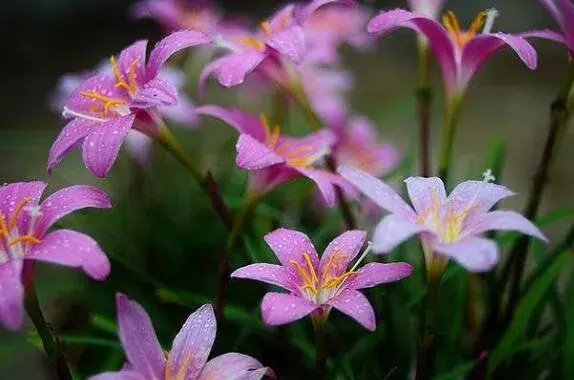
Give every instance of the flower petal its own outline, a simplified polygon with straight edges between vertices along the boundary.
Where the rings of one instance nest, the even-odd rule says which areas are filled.
[[[122,117],[118,117],[105,122],[100,123],[85,139],[83,145],[83,159],[86,166],[93,174],[99,177],[105,177],[108,173],[115,161],[119,152],[121,145],[132,126],[135,120],[135,116],[132,114]]]
[[[205,366],[198,380],[209,380],[213,379],[230,380],[258,380],[267,375],[275,380],[275,373],[269,368],[265,367],[257,360],[249,356],[237,353],[227,353],[211,359]]]
[[[436,19],[446,0],[408,0],[409,6],[412,10],[416,12],[421,13],[431,18]]]
[[[7,223],[12,216],[18,205],[26,199],[29,199],[29,206],[37,205],[46,187],[46,183],[39,181],[33,181],[29,182],[24,182],[12,183],[0,186],[0,212]],[[29,218],[27,213],[21,213],[18,219],[18,226],[20,230],[25,230]]]
[[[303,7],[297,12],[296,11],[296,16],[299,22],[304,23],[310,17],[320,8],[326,5],[332,4],[339,5],[355,6],[358,4],[352,0],[313,0]]]
[[[85,80],[72,92],[65,105],[63,113],[64,117],[80,117],[89,120],[100,122],[107,120],[111,116],[116,116],[117,114],[113,107],[109,107],[107,113],[103,111],[104,103],[96,97],[88,95],[91,94],[97,94],[114,100],[123,105],[127,104],[130,100],[124,89],[116,86],[116,80],[112,74],[106,73],[91,76]]]
[[[107,372],[97,375],[89,377],[89,380],[146,380],[146,377],[137,372],[129,370],[122,370],[115,372]]]
[[[132,129],[126,137],[125,142],[125,146],[127,151],[140,165],[144,166],[149,163],[150,155],[152,148],[153,140],[149,137],[141,132],[134,129]]]
[[[410,218],[414,220],[416,216],[414,212],[408,204],[404,202],[398,193],[393,189],[380,180],[364,171],[344,165],[342,165],[337,170],[339,174],[353,185],[369,198],[382,208],[390,212],[406,218]]]
[[[473,37],[464,47],[462,51],[461,66],[461,76],[459,86],[466,87],[483,63],[493,54],[506,45],[513,49],[530,70],[534,70],[537,65],[537,53],[533,46],[524,38],[520,36],[501,33],[483,34]]]
[[[378,253],[387,253],[404,241],[414,235],[426,230],[425,226],[395,214],[391,214],[384,217],[373,232],[372,245],[373,252]]]
[[[349,278],[344,284],[344,288],[355,289],[360,289],[373,287],[378,285],[398,281],[411,275],[413,271],[413,267],[407,263],[399,262],[397,263],[371,263],[367,264],[360,269],[357,274]]]
[[[366,232],[359,230],[353,230],[344,232],[331,241],[325,250],[321,258],[319,272],[321,278],[326,278],[326,276],[333,277],[339,276],[345,272],[350,262],[356,257],[363,246],[366,238]]]
[[[339,176],[328,171],[319,169],[309,168],[293,167],[299,172],[315,182],[319,189],[327,207],[334,207],[336,204],[336,186],[343,190],[344,194],[352,198],[356,198],[356,192],[353,187],[349,185],[349,183]]]
[[[293,272],[284,266],[265,263],[258,263],[245,266],[234,271],[231,275],[232,278],[250,279],[267,283],[281,287],[292,292],[298,292],[297,283],[300,281],[295,276]]]
[[[35,229],[37,236],[42,236],[56,221],[69,214],[78,210],[86,208],[111,208],[111,202],[106,193],[96,187],[90,186],[76,185],[57,191],[45,199],[40,206],[40,210],[42,215],[37,222]]]
[[[295,63],[297,64],[301,62],[306,52],[307,47],[303,30],[298,26],[294,26],[287,29],[274,33],[266,40],[266,44]]]
[[[135,74],[135,83],[139,86],[145,83],[145,69],[147,40],[139,40],[123,50],[120,53],[117,64],[121,74],[126,82],[130,80],[129,78]]]
[[[452,244],[437,244],[434,251],[447,256],[453,259],[469,271],[474,272],[482,272],[489,271],[498,262],[499,258],[498,248],[495,242],[491,240],[477,237],[470,237]]]
[[[69,122],[62,130],[50,148],[47,167],[49,173],[54,167],[58,165],[66,154],[80,143],[93,129],[97,127],[98,122],[90,121],[80,118],[76,118]]]
[[[453,88],[456,82],[457,68],[455,54],[456,48],[446,30],[440,23],[429,17],[424,15],[400,9],[396,9],[388,11],[382,12],[371,20],[368,25],[367,30],[372,34],[379,36],[390,32],[402,27],[408,28],[424,35],[428,40],[438,63],[439,63],[444,80],[448,89]]]
[[[189,316],[182,328],[175,338],[169,356],[167,367],[168,365],[166,377],[177,379],[193,379],[197,378],[205,365],[215,339],[217,329],[215,316],[213,308],[209,303],[201,307]]]
[[[205,115],[213,117],[222,121],[237,130],[241,134],[246,134],[250,135],[257,140],[263,142],[265,139],[265,132],[264,127],[260,119],[250,114],[239,109],[227,108],[215,105],[204,105],[196,108],[195,112],[199,115]]]
[[[150,54],[146,69],[146,82],[156,77],[162,67],[172,55],[184,49],[203,44],[207,44],[212,42],[212,38],[201,32],[190,30],[182,30],[173,33],[163,39],[156,44]]]
[[[467,208],[472,207],[472,211],[485,212],[492,208],[496,203],[505,198],[516,194],[504,186],[483,181],[472,180],[463,182],[456,186],[448,197],[447,202],[453,212],[458,213]]]
[[[373,308],[367,298],[363,294],[356,290],[350,289],[346,289],[335,297],[329,300],[327,303],[343,313],[354,319],[370,331],[374,331],[376,328],[376,320]]]
[[[438,202],[438,207],[442,207],[444,205],[447,198],[443,181],[437,177],[431,177],[427,178],[423,177],[409,177],[404,181],[407,186],[407,190],[411,201],[417,214],[422,214],[430,207],[434,206]]]
[[[521,33],[520,36],[527,38],[541,38],[545,39],[564,44],[568,44],[564,35],[553,31],[545,29],[546,30],[537,30]]]
[[[166,361],[159,342],[156,335],[151,321],[148,315],[141,305],[134,301],[129,300],[124,294],[116,293],[117,314],[119,329],[119,335],[126,357],[135,370],[145,378],[158,379],[164,378]]]
[[[12,260],[0,265],[0,321],[5,328],[14,331],[20,328],[23,322],[24,310],[24,290],[21,279],[22,267],[22,260]]]
[[[298,231],[280,228],[269,233],[264,236],[265,241],[273,251],[282,265],[289,267],[294,266],[290,261],[295,261],[304,267],[308,266],[303,255],[307,254],[314,268],[318,268],[319,260],[316,250],[309,238],[303,233]]]
[[[177,104],[178,100],[178,95],[176,87],[172,84],[160,78],[154,78],[149,81],[140,88],[133,98],[132,105],[133,107],[142,108],[147,108],[163,106],[172,106]]]
[[[179,94],[179,96],[177,104],[170,106],[166,106],[160,107],[160,112],[168,119],[176,123],[181,124],[186,127],[197,127],[197,119],[195,111],[195,106],[192,100],[184,94]]]
[[[262,169],[272,165],[279,164],[285,162],[284,158],[279,155],[272,149],[247,134],[241,134],[236,145],[237,154],[236,161],[237,166],[243,169],[252,170]]]
[[[39,244],[34,246],[29,253],[26,254],[25,258],[47,262],[72,267],[80,267],[91,277],[98,280],[104,279],[110,273],[110,264],[108,258],[98,245],[97,242],[87,235],[71,230],[58,230],[45,236]]]
[[[225,87],[232,87],[240,84],[244,81],[246,76],[254,70],[261,64],[267,55],[259,51],[249,49],[247,51],[239,53],[232,53],[222,57],[210,63],[202,70],[199,81],[199,93],[203,94],[207,78],[213,74],[215,74],[219,83]]]
[[[269,292],[263,298],[261,307],[263,320],[266,324],[274,326],[286,324],[300,319],[304,317],[320,307],[320,306],[301,297],[289,294]]]
[[[520,214],[513,211],[504,211],[498,210],[482,214],[477,216],[468,221],[465,229],[464,234],[479,234],[484,232],[493,230],[518,231],[537,238],[545,242],[549,241],[540,230],[529,220]]]

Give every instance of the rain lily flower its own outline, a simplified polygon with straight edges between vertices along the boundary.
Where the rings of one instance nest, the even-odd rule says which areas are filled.
[[[305,5],[289,4],[278,11],[269,19],[260,23],[258,32],[254,33],[247,32],[233,36],[214,36],[216,44],[227,49],[228,53],[207,65],[202,72],[200,80],[200,92],[204,87],[206,79],[213,74],[217,77],[218,82],[225,87],[232,87],[243,83],[248,74],[259,68],[270,78],[275,82],[284,83],[288,78],[283,66],[287,61],[297,65],[302,62],[309,48],[305,32],[304,25],[317,10],[328,4],[354,4],[353,0],[315,0]]]
[[[356,117],[354,118],[346,119],[342,124],[334,125],[333,129],[337,136],[337,143],[334,149],[335,153],[336,162],[341,165],[347,165],[359,168],[377,177],[382,175],[397,164],[399,160],[399,154],[397,149],[394,145],[384,142],[378,142],[376,128],[369,120],[363,117]]]
[[[574,3],[570,0],[538,0],[548,11],[558,24],[561,32],[560,33],[548,30],[536,31],[528,32],[522,35],[528,37],[540,37],[562,43],[567,46],[572,56],[574,56]]]
[[[447,258],[451,258],[470,271],[488,271],[497,263],[499,256],[498,248],[495,242],[480,236],[482,233],[493,230],[508,230],[517,231],[547,241],[545,237],[537,227],[521,215],[513,211],[489,211],[498,201],[515,194],[505,187],[485,181],[466,181],[457,185],[447,198],[443,182],[439,178],[409,177],[405,181],[413,208],[402,200],[399,194],[386,184],[360,169],[342,166],[338,170],[341,175],[390,214],[384,217],[376,228],[373,238],[373,252],[387,253],[412,235],[419,234],[423,247],[427,264],[427,270],[432,271],[442,269]]]
[[[461,96],[478,70],[489,57],[506,45],[513,49],[528,68],[535,69],[537,64],[537,55],[535,50],[523,37],[498,32],[491,33],[495,17],[499,13],[495,10],[481,11],[467,30],[463,30],[453,12],[447,12],[442,19],[443,24],[436,21],[430,15],[398,9],[389,11],[383,11],[369,22],[368,31],[373,34],[379,36],[402,27],[412,29],[426,37],[435,55],[441,70],[446,91],[451,96]]]
[[[185,74],[181,71],[173,67],[165,66],[158,75],[159,78],[175,86],[178,92],[179,96],[177,104],[168,106],[162,106],[158,107],[160,114],[167,119],[172,121],[181,126],[192,128],[196,126],[196,118],[194,112],[194,106],[192,100],[182,92],[186,82]],[[69,74],[65,74],[60,79],[56,91],[51,100],[51,106],[56,111],[61,113],[64,108],[67,100],[75,89],[79,87],[86,79],[98,74],[112,74],[111,68],[106,61],[95,70],[87,73]],[[151,139],[133,128],[128,134],[125,141],[128,152],[139,162],[143,165],[147,164],[151,147]]]
[[[281,265],[263,263],[253,264],[240,268],[232,273],[230,277],[251,279],[279,286],[290,293],[269,292],[264,296],[261,307],[263,320],[270,325],[280,325],[292,322],[311,314],[313,318],[326,319],[332,307],[352,318],[371,331],[376,329],[375,315],[372,307],[368,300],[359,290],[402,279],[412,274],[412,267],[406,263],[370,263],[357,270],[359,264],[368,252],[368,248],[348,271],[348,266],[357,256],[365,242],[366,232],[357,230],[348,231],[335,238],[328,246],[320,259],[313,244],[306,235],[300,232],[281,228],[266,235],[265,240],[277,257]]]
[[[436,20],[438,17],[440,12],[443,7],[446,0],[408,0],[409,8],[414,12],[422,14],[428,17]]]
[[[72,148],[82,143],[83,159],[86,166],[93,174],[99,177],[106,176],[117,156],[121,145],[132,127],[153,138],[157,138],[161,131],[161,122],[158,126],[159,108],[176,105],[178,101],[177,88],[159,77],[161,69],[171,55],[182,49],[209,41],[205,34],[193,31],[181,31],[172,34],[159,42],[151,52],[146,65],[146,49],[147,41],[139,41],[122,51],[118,59],[110,58],[111,72],[95,75],[86,80],[73,91],[64,108],[63,115],[72,119],[64,128],[52,146],[48,161],[48,170],[54,168]]]
[[[249,356],[237,353],[230,353],[224,354],[207,361],[210,352],[216,336],[216,320],[212,306],[208,304],[204,305],[190,315],[174,340],[170,351],[165,354],[157,338],[150,318],[141,305],[129,299],[119,292],[116,296],[119,337],[126,356],[127,362],[123,369],[118,372],[103,373],[89,378],[93,380],[105,380],[118,379],[142,380],[155,379],[200,380],[217,379],[240,380],[248,379],[257,380],[262,379],[265,375],[275,379],[273,371]]]
[[[40,203],[46,184],[38,181],[6,184],[0,187],[0,286],[2,293],[0,300],[0,322],[8,329],[16,331],[23,323],[23,311],[24,285],[21,278],[24,260],[34,260],[72,267],[81,267],[89,277],[100,280],[109,274],[110,264],[106,256],[95,241],[88,236],[78,232],[64,229],[48,233],[49,229],[61,218],[75,211],[85,208],[110,208],[111,204],[105,193],[91,186],[74,186],[57,191]]]
[[[331,208],[335,203],[335,186],[339,186],[350,195],[354,195],[354,189],[339,176],[323,169],[317,168],[317,164],[329,154],[335,141],[334,135],[329,131],[321,131],[302,138],[289,137],[282,134],[278,125],[271,126],[266,117],[258,118],[250,114],[237,109],[228,109],[214,105],[196,107],[196,115],[206,115],[219,119],[237,130],[240,134],[236,147],[237,152],[236,163],[240,168],[251,171],[250,186],[250,191],[260,195],[268,192],[280,184],[298,177],[307,177],[316,183],[327,205]]]
[[[347,43],[356,48],[363,50],[372,46],[373,38],[365,31],[368,20],[371,16],[369,11],[366,7],[358,6],[339,5],[335,4],[333,6],[325,7],[319,9],[311,15],[303,25],[308,43],[310,52],[323,51],[322,56],[326,58],[325,61],[334,61],[338,60],[337,50],[342,44]]]
[[[222,17],[212,2],[203,0],[186,1],[176,0],[144,0],[135,5],[134,9],[135,17],[142,18],[148,17],[156,20],[169,31],[175,31],[183,29],[193,30],[211,34],[218,32],[221,27]]]

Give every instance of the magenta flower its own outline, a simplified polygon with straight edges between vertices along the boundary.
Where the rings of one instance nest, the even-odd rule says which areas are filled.
[[[412,267],[406,263],[370,263],[357,270],[359,264],[368,252],[368,248],[349,271],[348,266],[357,256],[365,241],[366,233],[358,230],[348,231],[335,238],[328,246],[320,259],[313,244],[306,235],[300,232],[281,228],[266,235],[265,240],[280,261],[281,265],[262,263],[249,265],[232,272],[231,277],[251,279],[279,286],[290,293],[269,292],[264,296],[261,307],[263,320],[270,325],[281,325],[295,321],[312,313],[316,317],[327,318],[332,307],[349,316],[371,331],[375,330],[376,324],[374,311],[368,300],[359,290],[402,279],[412,274]]]
[[[110,60],[112,73],[95,75],[85,81],[73,91],[64,108],[63,116],[73,118],[63,129],[51,148],[48,161],[48,171],[56,166],[71,149],[82,142],[83,159],[86,166],[93,174],[99,177],[106,176],[117,156],[121,145],[132,127],[151,137],[157,137],[159,129],[155,122],[160,107],[176,105],[178,100],[177,90],[173,85],[158,77],[161,68],[172,54],[182,49],[209,41],[208,37],[203,33],[191,31],[181,31],[172,34],[159,42],[151,52],[146,65],[146,41],[139,41],[122,51],[117,61],[113,56]]]
[[[44,182],[24,182],[7,184],[0,187],[0,287],[1,291],[0,302],[0,320],[5,327],[11,330],[17,330],[23,323],[23,310],[24,286],[21,279],[24,260],[34,260],[72,267],[80,267],[92,278],[100,280],[106,277],[110,270],[109,261],[96,242],[88,236],[72,230],[63,230],[47,233],[50,228],[61,218],[77,210],[90,207],[99,208],[110,208],[111,204],[106,194],[96,188],[88,186],[75,186],[63,189],[53,194],[40,203],[40,199],[46,186]]]
[[[380,176],[398,164],[399,158],[399,154],[397,148],[392,144],[384,142],[378,142],[376,128],[370,121],[363,117],[356,117],[349,120],[345,120],[342,125],[335,125],[334,130],[337,135],[337,144],[334,149],[336,160],[339,165],[347,165],[359,168],[374,176]],[[343,125],[346,121],[347,125]]]
[[[479,235],[490,230],[509,230],[516,231],[548,241],[537,227],[521,215],[513,211],[487,211],[499,201],[514,194],[506,187],[484,181],[466,181],[458,185],[447,198],[443,182],[439,178],[409,177],[405,181],[413,207],[409,206],[392,188],[362,170],[344,166],[339,168],[339,173],[362,192],[390,214],[383,218],[376,228],[373,238],[373,251],[380,253],[388,252],[403,241],[416,234],[420,235],[428,267],[433,263],[435,253],[447,258],[451,258],[470,271],[488,271],[497,263],[499,254],[496,243]]]
[[[285,82],[287,74],[282,66],[283,57],[295,64],[301,63],[308,50],[307,40],[303,26],[310,17],[319,9],[328,4],[354,4],[353,0],[313,0],[305,6],[301,5],[289,4],[278,11],[269,19],[260,23],[258,32],[252,33],[246,31],[233,36],[214,36],[216,44],[227,49],[228,53],[207,65],[202,72],[200,80],[200,92],[203,89],[206,79],[213,74],[217,77],[218,82],[226,88],[242,84],[248,74],[259,68],[270,78],[274,81]]]
[[[221,24],[221,16],[213,3],[208,1],[198,0],[191,1],[171,0],[143,0],[134,6],[135,16],[141,18],[148,17],[156,20],[169,31],[175,31],[185,29],[199,31],[207,34],[211,34],[219,31]]]
[[[210,352],[216,336],[216,321],[212,306],[208,304],[204,305],[189,316],[182,328],[174,339],[171,350],[165,355],[157,338],[151,321],[148,315],[141,305],[128,299],[125,295],[118,293],[116,297],[119,331],[119,337],[126,356],[127,362],[123,369],[118,372],[103,373],[89,378],[93,380],[144,380],[151,379],[158,380],[162,379],[193,380],[223,379],[234,380],[258,380],[266,376],[275,378],[274,372],[249,356],[237,353],[227,353],[207,361]]]
[[[399,9],[382,12],[371,20],[368,26],[368,31],[373,34],[379,36],[401,27],[412,29],[426,37],[435,55],[441,70],[446,91],[450,95],[459,95],[463,93],[478,70],[489,57],[506,45],[513,49],[528,68],[535,69],[537,64],[537,55],[535,50],[523,37],[502,33],[490,33],[497,13],[495,10],[483,11],[474,19],[468,30],[462,30],[454,14],[450,12],[443,16],[443,22],[444,26],[428,15]]]
[[[409,7],[413,12],[420,13],[428,17],[436,20],[440,12],[443,7],[446,0],[408,0]]]
[[[574,55],[574,3],[570,0],[538,0],[548,11],[558,24],[561,33],[548,30],[535,31],[524,33],[523,36],[528,37],[540,37],[562,43],[567,46],[571,55]]]
[[[214,105],[196,107],[196,114],[209,116],[219,119],[237,130],[240,134],[236,147],[237,152],[236,163],[240,168],[251,171],[250,190],[258,194],[263,194],[271,190],[280,184],[299,177],[307,177],[316,183],[327,205],[331,207],[335,204],[335,186],[338,186],[353,197],[354,189],[344,180],[339,176],[323,169],[317,168],[317,164],[330,153],[332,147],[335,142],[334,135],[329,131],[321,131],[302,138],[289,137],[281,134],[278,124],[271,127],[265,117],[257,118],[247,113],[237,109],[227,109]]]
[[[192,128],[196,126],[196,118],[194,112],[194,105],[192,101],[182,90],[186,83],[185,74],[178,69],[166,66],[162,69],[158,75],[159,78],[175,86],[178,92],[179,96],[177,104],[173,105],[158,107],[160,114],[167,119],[185,127]],[[107,61],[95,70],[87,73],[71,74],[65,74],[60,79],[56,91],[51,100],[51,105],[54,110],[58,112],[62,112],[66,103],[73,91],[81,85],[83,81],[97,74],[113,74],[112,70]],[[143,165],[147,164],[151,148],[152,139],[133,128],[128,134],[125,141],[128,152],[139,162]]]

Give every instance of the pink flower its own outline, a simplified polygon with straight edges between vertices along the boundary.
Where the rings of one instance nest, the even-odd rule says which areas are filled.
[[[307,53],[309,48],[303,24],[320,8],[328,4],[354,4],[353,0],[313,0],[305,6],[301,5],[289,4],[278,11],[269,19],[260,23],[258,32],[252,33],[246,31],[242,34],[223,36],[214,36],[214,39],[219,46],[226,48],[229,52],[206,66],[202,72],[200,80],[200,93],[204,87],[205,82],[210,75],[215,75],[219,83],[226,87],[232,87],[243,83],[248,74],[259,68],[275,81],[284,82],[287,78],[282,62],[283,58],[295,64],[301,63]]]
[[[238,380],[249,379],[258,380],[266,376],[275,378],[274,372],[249,356],[237,353],[230,353],[224,354],[207,361],[210,352],[216,336],[216,321],[212,306],[208,304],[204,305],[190,315],[174,340],[171,349],[167,355],[163,352],[148,315],[141,305],[128,299],[125,295],[118,293],[116,297],[119,331],[119,337],[127,359],[127,365],[118,372],[109,372],[91,377],[92,380],[127,380],[166,379],[197,380],[220,379]]]
[[[561,31],[561,33],[548,30],[535,31],[524,33],[523,36],[528,37],[540,37],[562,43],[567,46],[571,55],[574,55],[574,3],[570,0],[538,0],[548,11],[558,24]]]
[[[337,143],[334,149],[336,160],[339,165],[347,165],[359,168],[376,177],[383,175],[397,164],[399,160],[399,154],[397,148],[392,144],[384,142],[379,142],[377,137],[376,128],[369,120],[363,117],[357,117],[345,120],[342,125],[337,125],[333,128],[337,136]]]
[[[160,69],[172,54],[184,48],[208,42],[209,38],[201,32],[183,31],[174,33],[157,43],[152,51],[146,65],[146,49],[147,41],[139,41],[122,51],[117,62],[113,56],[110,60],[112,69],[109,73],[97,74],[86,80],[73,91],[64,108],[63,116],[73,118],[63,129],[51,148],[48,161],[48,171],[56,166],[71,149],[82,142],[83,159],[86,166],[93,174],[99,177],[106,176],[117,156],[124,140],[133,127],[153,138],[159,131],[154,121],[161,107],[176,105],[178,101],[177,88],[159,77]]]
[[[77,210],[90,207],[99,208],[110,208],[111,204],[106,194],[96,188],[88,186],[75,186],[63,189],[53,194],[40,203],[40,199],[46,186],[44,182],[23,182],[4,185],[0,187],[0,320],[4,326],[11,330],[16,330],[23,324],[23,309],[24,288],[21,277],[24,260],[36,260],[71,267],[80,267],[92,278],[101,280],[109,274],[110,264],[106,256],[95,241],[87,235],[71,230],[63,230],[47,233],[50,228],[61,218]]]
[[[515,194],[503,186],[483,181],[466,181],[458,185],[447,198],[443,182],[438,178],[410,177],[405,180],[413,207],[409,206],[393,189],[376,178],[359,169],[342,166],[338,170],[341,175],[390,214],[384,217],[376,228],[373,238],[373,251],[380,253],[388,252],[403,241],[416,234],[420,235],[428,266],[432,263],[435,253],[454,260],[470,271],[488,271],[497,263],[499,254],[497,245],[494,241],[478,236],[487,231],[496,230],[509,230],[516,231],[548,241],[539,229],[523,216],[513,211],[496,211],[488,212],[498,201]]]
[[[264,296],[261,307],[263,320],[270,325],[281,325],[295,321],[312,313],[316,316],[327,318],[332,306],[352,318],[371,331],[375,330],[376,324],[374,312],[368,300],[359,290],[402,279],[412,274],[412,267],[406,263],[370,263],[357,270],[357,266],[367,253],[368,248],[351,269],[347,270],[348,266],[357,256],[365,241],[366,233],[358,230],[348,231],[335,238],[328,246],[320,259],[313,244],[306,235],[300,232],[281,228],[266,235],[265,240],[280,261],[280,265],[262,263],[245,266],[233,272],[231,277],[251,279],[279,286],[290,293],[269,292]]]
[[[220,30],[222,18],[220,14],[213,3],[209,1],[156,0],[143,0],[134,6],[135,16],[140,18],[149,17],[155,19],[169,31],[175,31],[185,29],[199,31],[207,34],[211,34]]]
[[[196,126],[196,118],[194,112],[194,106],[192,101],[182,90],[186,83],[185,73],[175,68],[166,66],[158,73],[158,78],[172,84],[177,90],[179,95],[177,104],[173,105],[157,107],[161,115],[181,126],[192,128]],[[58,112],[62,112],[68,99],[74,90],[83,83],[82,82],[97,74],[113,74],[112,69],[106,61],[93,71],[84,73],[70,74],[65,74],[60,79],[56,91],[51,100],[51,105],[54,110]],[[144,165],[148,163],[152,139],[136,130],[132,129],[128,134],[126,138],[126,146],[128,151],[140,164]]]
[[[335,204],[335,186],[339,186],[350,195],[354,195],[354,189],[350,186],[341,177],[326,170],[317,168],[317,164],[329,153],[335,141],[334,136],[330,131],[321,131],[302,138],[298,138],[282,135],[278,125],[270,126],[265,117],[259,118],[237,109],[227,109],[214,105],[207,105],[196,108],[196,114],[201,115],[207,115],[221,120],[236,129],[240,134],[236,147],[237,152],[236,163],[239,167],[251,171],[250,190],[260,194],[266,193],[280,184],[298,177],[307,177],[316,183],[326,203],[331,207]]]
[[[428,17],[433,19],[437,19],[440,12],[443,7],[446,0],[408,0],[409,6],[411,10],[417,13],[420,13]]]
[[[497,14],[496,10],[482,11],[474,20],[468,30],[462,30],[453,12],[448,12],[442,17],[444,26],[427,15],[400,9],[382,12],[371,20],[368,26],[368,32],[378,36],[402,27],[412,29],[426,37],[435,55],[441,70],[446,91],[450,95],[459,95],[463,93],[480,67],[491,55],[507,45],[515,51],[528,68],[535,69],[537,64],[537,55],[535,50],[523,37],[499,32],[491,33],[492,25]]]

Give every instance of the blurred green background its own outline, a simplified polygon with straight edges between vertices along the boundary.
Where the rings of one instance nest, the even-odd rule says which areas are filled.
[[[92,283],[80,272],[41,265],[37,282],[42,303],[55,329],[62,334],[68,356],[82,378],[106,368],[116,368],[123,363],[123,355],[107,322],[115,320],[113,293],[118,289],[141,302],[151,315],[162,342],[167,348],[188,313],[214,296],[218,252],[227,234],[212,211],[206,198],[172,158],[157,150],[152,165],[142,168],[123,152],[108,180],[96,180],[84,169],[79,154],[72,154],[48,177],[45,170],[48,149],[65,122],[49,108],[49,98],[62,74],[89,69],[137,39],[146,38],[155,41],[162,37],[162,29],[153,20],[133,20],[130,16],[131,0],[4,0],[0,2],[1,59],[0,64],[0,181],[7,182],[40,179],[49,181],[51,191],[70,184],[89,183],[108,189],[116,205],[111,211],[86,211],[64,219],[61,224],[92,234],[112,259],[112,274],[108,282]],[[510,51],[504,51],[488,62],[471,87],[464,109],[455,150],[456,179],[478,178],[484,169],[487,152],[494,142],[501,139],[508,143],[502,182],[520,195],[504,202],[505,208],[521,209],[546,136],[549,105],[565,73],[568,58],[563,47],[544,41],[534,42],[539,52],[539,69],[530,73]],[[402,31],[380,40],[376,51],[364,53],[344,48],[345,62],[357,79],[349,98],[354,111],[371,117],[380,127],[380,136],[396,143],[407,157],[414,155],[418,143],[414,95],[416,65],[415,40],[412,32]],[[313,345],[305,322],[274,330],[263,326],[258,317],[258,305],[264,287],[244,282],[232,282],[228,322],[220,328],[215,351],[242,351],[275,368],[285,378],[310,378],[304,374],[312,369]],[[408,319],[408,306],[417,301],[416,277],[406,283],[371,292],[378,310],[388,311],[389,303],[407,305],[392,314],[362,347],[344,337],[365,337],[366,331],[333,315],[334,353],[358,355],[342,362],[351,363],[358,379],[365,367],[379,378],[402,378],[409,370],[393,365],[414,349],[414,330],[397,330],[396,322]],[[259,237],[280,225],[309,231],[320,249],[342,229],[337,212],[308,206],[312,192],[310,184],[297,182],[275,191],[257,210],[255,221],[250,229],[251,253],[262,260],[273,261],[269,253]],[[213,170],[230,205],[240,206],[247,176],[233,167],[235,133],[220,123],[203,122],[197,131],[176,131],[186,150],[204,166]],[[501,15],[495,22],[495,30],[518,32],[538,28],[556,28],[537,0],[450,0],[447,4],[466,23],[480,10],[496,6]],[[0,333],[0,378],[44,379],[42,354],[33,345],[38,342],[30,328],[18,334]],[[564,140],[544,198],[542,213],[574,207],[573,188],[574,131],[570,127]],[[230,0],[218,2],[225,11],[258,19],[265,17],[280,2],[265,0],[242,2]],[[236,104],[241,88],[223,91],[213,85],[203,102]],[[438,152],[442,119],[442,99],[436,94],[433,111],[433,152]],[[544,228],[551,240],[559,239],[570,219]],[[379,1],[366,3],[375,9],[406,6],[402,1]],[[376,347],[384,360],[360,358],[366,347]],[[396,254],[412,262],[418,260],[407,248],[419,249],[409,244]],[[259,112],[262,107],[254,98],[239,104]],[[410,171],[391,179],[396,183],[417,170],[415,164]],[[235,267],[245,259],[236,256],[231,264]],[[440,83],[435,71],[434,84]]]

